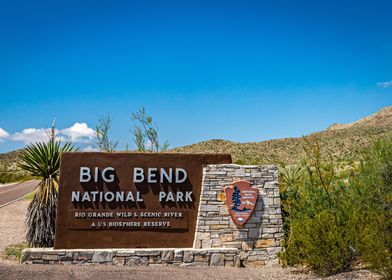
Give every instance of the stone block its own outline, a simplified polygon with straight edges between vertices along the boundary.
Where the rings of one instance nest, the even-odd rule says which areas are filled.
[[[184,255],[184,251],[183,250],[175,249],[174,252],[174,260],[177,261],[182,261]],[[201,247],[201,244],[200,245]]]
[[[267,248],[268,255],[269,254],[276,254],[282,251],[282,247],[270,247],[272,248]]]
[[[250,228],[249,231],[249,239],[253,240],[260,239],[262,234],[263,230],[262,228]]]
[[[112,261],[113,264],[116,265],[124,265],[125,263],[125,257],[114,257]]]
[[[209,212],[216,211],[214,212],[219,212],[219,205],[213,205],[208,204],[204,205],[201,205],[200,210],[202,211]]]
[[[117,252],[116,250],[115,256],[121,257],[125,257],[134,255],[135,253],[135,251],[133,250],[118,250]]]
[[[206,240],[210,239],[210,233],[208,232],[204,232],[206,233],[197,233],[197,237],[195,237],[199,240]]]
[[[94,251],[78,251],[80,252],[75,252],[74,256],[74,260],[79,261],[86,261],[91,260],[91,257],[92,259],[94,253],[92,252]]]
[[[234,240],[243,239],[247,239],[248,237],[248,230],[244,229],[243,230],[235,231],[233,231],[233,236]]]
[[[234,240],[233,234],[221,234],[220,236],[220,240],[223,242],[229,242]]]
[[[244,260],[248,258],[248,253],[247,253],[243,251],[241,251],[238,255],[238,256],[240,260]]]
[[[111,251],[95,251],[93,254],[92,259],[91,257],[91,262],[95,263],[99,263],[112,262],[113,256],[113,252]]]
[[[29,254],[29,258],[33,260],[37,259],[41,259],[42,257],[42,253],[38,252],[30,252]]]
[[[260,239],[255,242],[255,248],[265,248],[275,246],[275,240],[273,239]]]
[[[158,250],[139,250],[141,251],[136,250],[135,254],[137,255],[135,256],[158,256],[160,255],[160,251]]]
[[[163,261],[161,261],[161,256],[159,255],[151,255],[153,256],[149,256],[148,259],[149,264],[159,264]]]
[[[194,262],[208,262],[208,255],[194,255]]]
[[[210,239],[206,240],[202,240],[201,242],[202,246],[202,248],[211,248],[212,246],[212,240]]]
[[[210,225],[210,230],[215,230],[224,229],[230,227],[226,224],[213,224],[215,225]]]
[[[265,197],[263,199],[263,203],[265,206],[269,206],[274,205],[274,200],[273,198]]]
[[[220,253],[214,253],[212,254],[211,255],[210,262],[210,266],[224,266],[225,262],[224,261],[224,255]]]
[[[174,251],[172,250],[166,250],[168,251],[163,251],[161,255],[161,257],[162,261],[166,262],[173,261],[174,259]]]
[[[60,257],[59,255],[49,254],[42,254],[42,260],[49,261],[57,261],[61,258]]]
[[[266,227],[263,229],[263,233],[278,233],[280,230],[280,228],[276,227]]]
[[[253,241],[243,241],[241,244],[242,248],[240,248],[244,251],[248,251],[253,249]]]
[[[234,259],[233,263],[235,268],[236,266],[237,268],[241,267],[241,260],[239,256],[235,256]]]
[[[194,257],[193,256],[193,252],[191,251],[184,251],[183,256],[183,262],[188,263],[193,262]]]
[[[125,265],[130,266],[139,266],[148,265],[148,259],[147,257],[137,256],[133,256],[131,257],[126,257]]]

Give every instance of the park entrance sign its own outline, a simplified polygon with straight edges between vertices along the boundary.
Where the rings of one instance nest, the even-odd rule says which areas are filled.
[[[194,242],[200,197],[202,186],[202,171],[204,165],[231,163],[231,156],[220,154],[160,154],[138,153],[64,153],[61,159],[59,192],[56,223],[55,249],[124,248],[176,248],[192,247]]]
[[[82,153],[64,153],[61,158],[59,195],[58,200],[54,248],[27,248],[22,251],[22,263],[33,264],[80,264],[145,265],[256,267],[278,263],[278,253],[282,251],[283,227],[278,179],[278,167],[271,165],[258,166],[231,164],[231,155],[213,154]]]

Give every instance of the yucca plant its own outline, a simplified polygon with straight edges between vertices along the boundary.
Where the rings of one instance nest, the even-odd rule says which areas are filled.
[[[76,150],[71,143],[66,143],[62,146],[60,141],[56,141],[52,138],[47,143],[43,142],[39,142],[28,145],[23,151],[22,149],[20,168],[31,173],[32,176],[40,180],[36,188],[33,200],[29,204],[26,216],[26,222],[27,232],[26,237],[27,241],[31,247],[52,247],[54,242],[55,222],[59,177],[60,156],[62,152],[67,152]]]

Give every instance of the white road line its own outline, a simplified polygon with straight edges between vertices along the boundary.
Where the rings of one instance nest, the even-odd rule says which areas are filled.
[[[6,203],[2,205],[0,205],[0,208],[4,207],[10,204],[20,200],[26,197],[30,194],[31,194],[31,192],[27,194],[12,201]]]
[[[6,187],[13,185],[19,184],[21,182],[17,182],[15,183],[10,183],[4,184],[0,184],[0,189]]]
[[[26,187],[26,185],[21,185],[20,187],[16,187],[9,190],[8,190],[1,192],[0,190],[0,195],[8,192],[15,191],[20,189],[24,189],[22,188]]]

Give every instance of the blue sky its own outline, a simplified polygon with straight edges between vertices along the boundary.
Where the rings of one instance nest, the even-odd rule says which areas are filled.
[[[27,142],[42,139],[42,128],[49,127],[54,117],[61,136],[83,147],[92,147],[94,141],[92,131],[100,115],[110,114],[113,119],[111,137],[119,142],[119,148],[124,149],[126,141],[134,148],[129,130],[133,126],[129,116],[143,104],[158,124],[162,139],[168,139],[173,147],[215,138],[244,142],[299,136],[324,129],[333,122],[351,122],[392,104],[392,34],[392,1],[155,1],[0,1],[0,153],[23,147]]]

